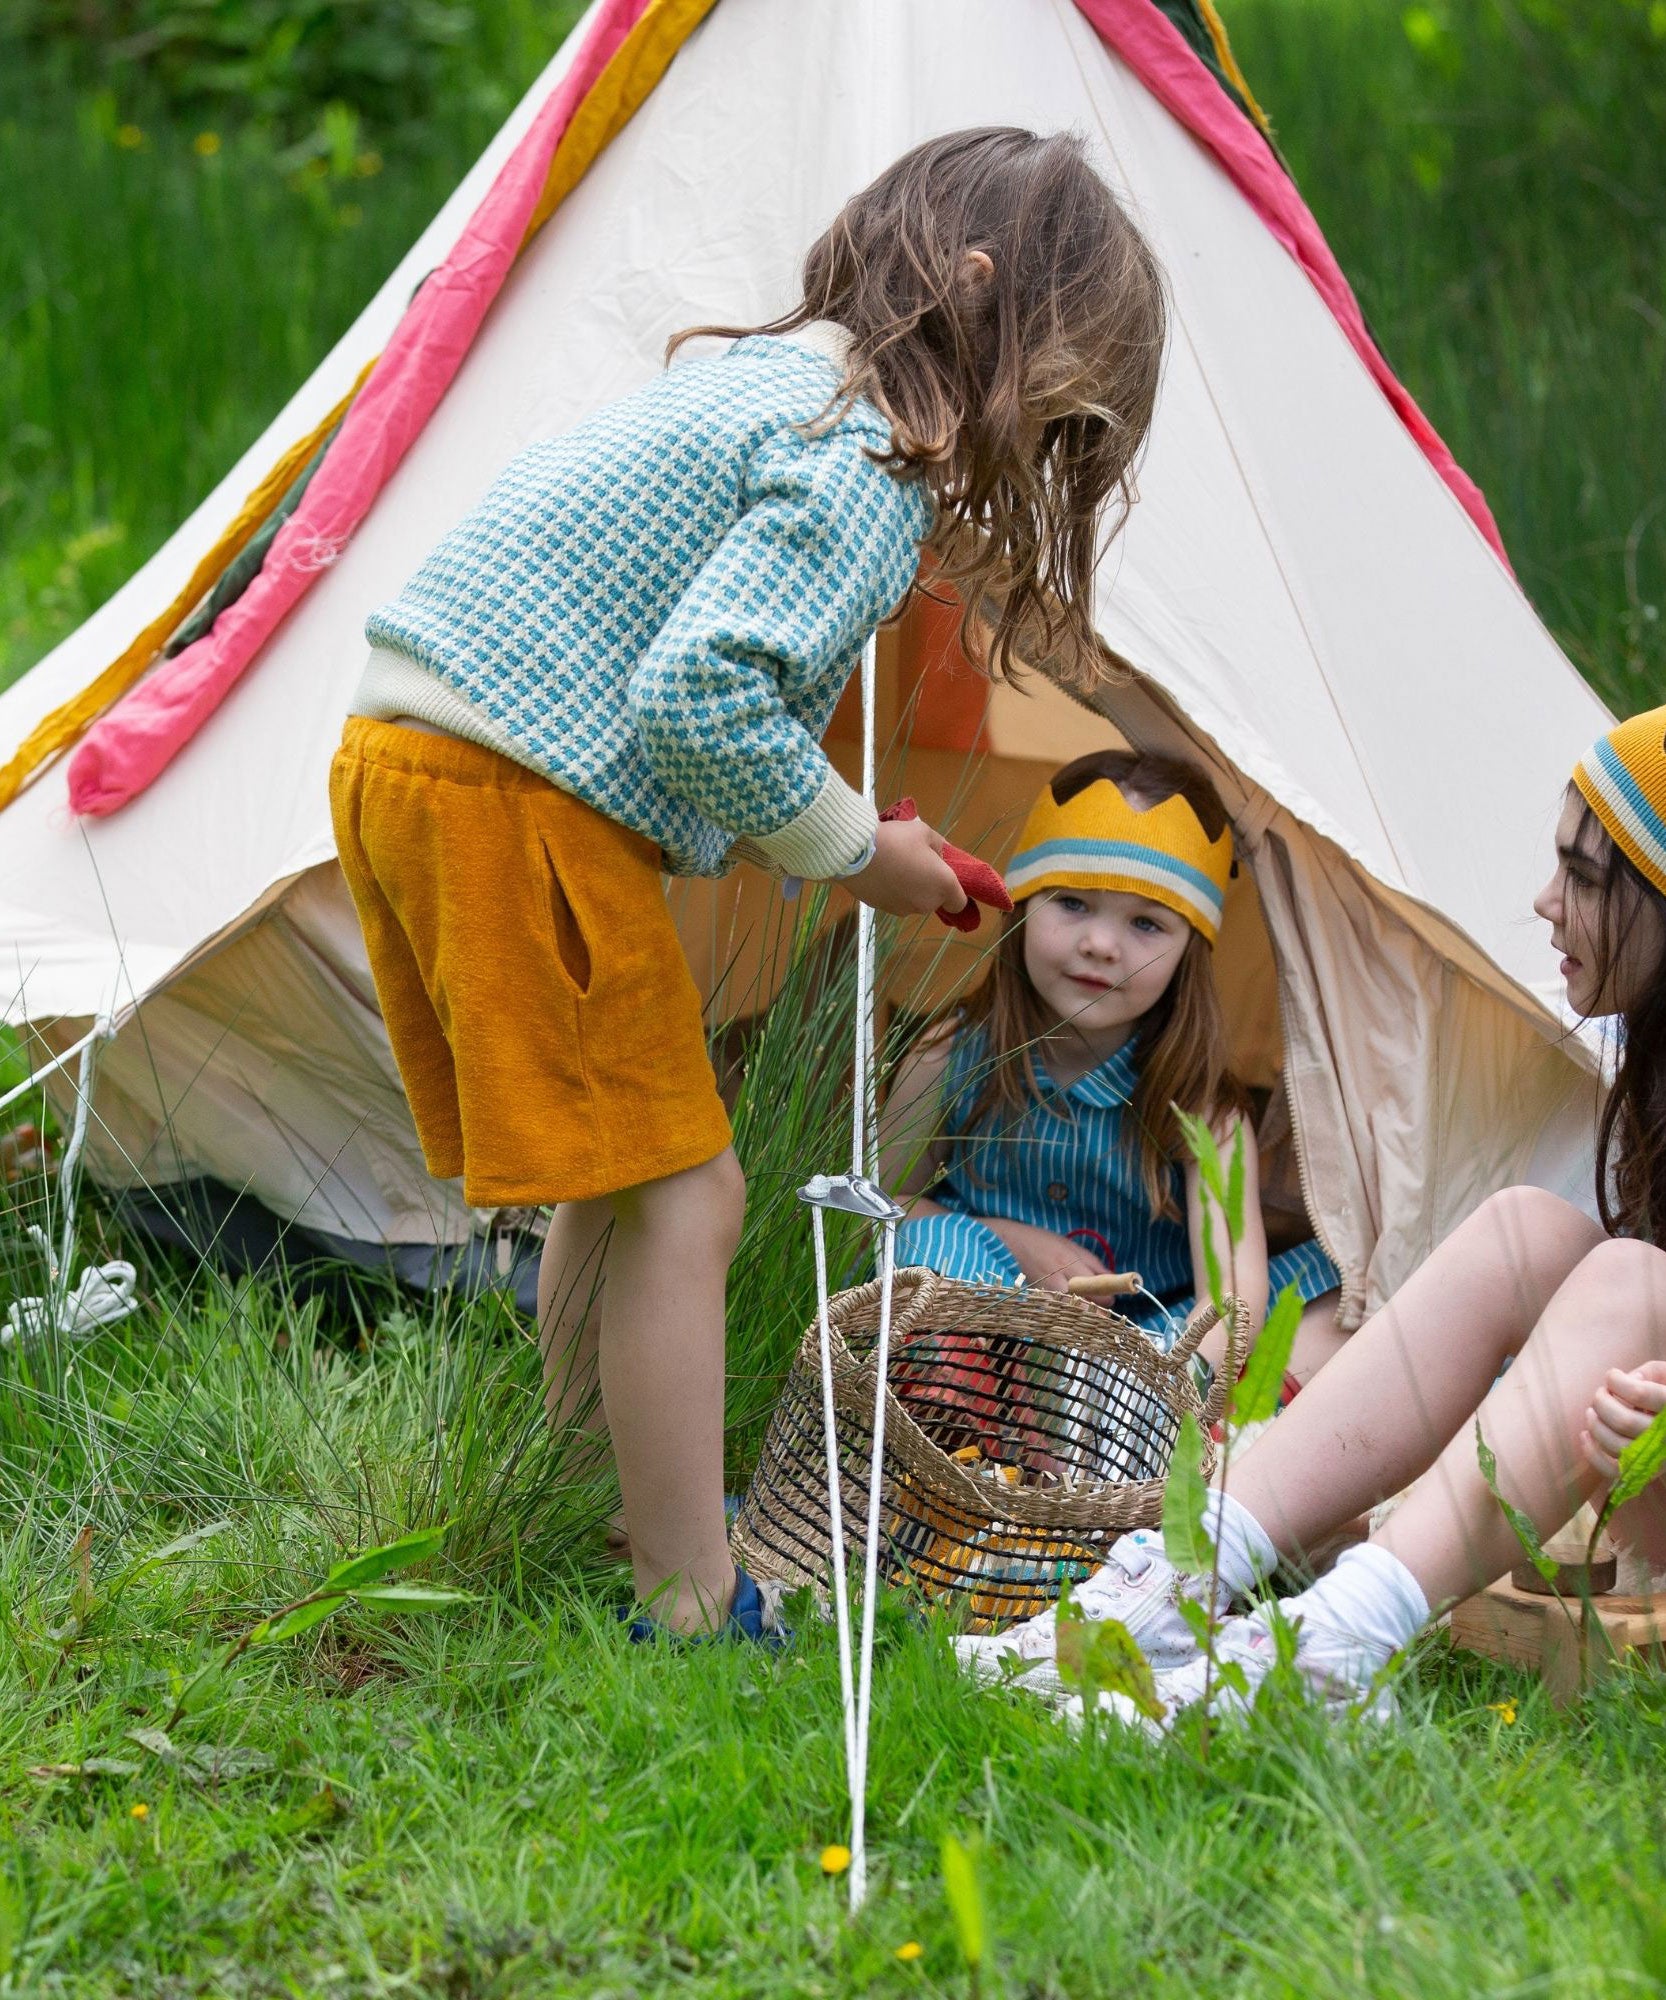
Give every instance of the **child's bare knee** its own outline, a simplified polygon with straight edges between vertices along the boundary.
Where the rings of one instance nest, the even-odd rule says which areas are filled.
[[[733,1151],[728,1150],[698,1171],[709,1176],[709,1194],[712,1204],[714,1229],[722,1235],[726,1248],[731,1255],[738,1248],[744,1226],[747,1190],[744,1174]]]
[[[1569,1290],[1577,1289],[1580,1311],[1594,1338],[1608,1337],[1634,1353],[1637,1361],[1666,1354],[1666,1253],[1636,1239],[1618,1238],[1603,1240],[1582,1259],[1570,1281]]]

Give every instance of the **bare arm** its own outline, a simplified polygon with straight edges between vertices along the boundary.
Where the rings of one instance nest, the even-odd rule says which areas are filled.
[[[943,1212],[922,1193],[942,1172],[946,1149],[939,1132],[943,1081],[955,1041],[951,1025],[924,1032],[903,1058],[882,1109],[880,1119],[881,1184],[914,1216]]]

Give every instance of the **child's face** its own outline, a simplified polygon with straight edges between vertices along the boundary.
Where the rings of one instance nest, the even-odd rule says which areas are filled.
[[[1666,938],[1657,901],[1651,897],[1636,896],[1635,907],[1613,911],[1608,925],[1613,962],[1605,977],[1603,923],[1604,884],[1609,860],[1609,838],[1594,822],[1578,792],[1570,787],[1556,831],[1557,868],[1535,900],[1534,911],[1551,926],[1552,947],[1563,954],[1560,968],[1570,1009],[1584,1018],[1632,1011],[1660,972]]]
[[[1191,928],[1186,919],[1166,906],[1127,892],[1098,890],[1056,890],[1030,898],[1024,925],[1024,964],[1031,984],[1051,1010],[1090,1040],[1130,1030],[1163,996],[1186,948]]]

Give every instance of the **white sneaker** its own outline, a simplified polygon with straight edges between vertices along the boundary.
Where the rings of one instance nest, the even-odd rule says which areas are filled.
[[[1100,1693],[1100,1709],[1157,1738],[1168,1731],[1180,1712],[1201,1702],[1208,1678],[1210,1715],[1218,1719],[1247,1715],[1261,1686],[1277,1663],[1277,1642],[1273,1629],[1274,1607],[1263,1606],[1246,1616],[1229,1619],[1219,1630],[1215,1671],[1210,1674],[1200,1648],[1188,1663],[1158,1676],[1156,1692],[1166,1711],[1160,1722],[1145,1716],[1122,1694]],[[1380,1679],[1393,1654],[1309,1617],[1298,1624],[1293,1668],[1329,1713],[1355,1712],[1376,1723],[1392,1722],[1399,1710],[1393,1693]],[[1059,1705],[1066,1719],[1079,1726],[1085,1711],[1078,1695]],[[1221,1678],[1220,1663],[1233,1662],[1242,1675]]]
[[[1198,1642],[1176,1606],[1182,1594],[1202,1604],[1208,1596],[1208,1579],[1183,1576],[1165,1557],[1159,1532],[1139,1530],[1121,1536],[1109,1552],[1105,1564],[1073,1591],[1072,1600],[1087,1621],[1120,1620],[1156,1670],[1172,1670],[1200,1657]],[[1015,1677],[1025,1690],[1061,1703],[1070,1695],[1057,1667],[1057,1609],[1052,1606],[997,1635],[964,1635],[952,1641],[959,1663],[978,1680],[993,1683]]]

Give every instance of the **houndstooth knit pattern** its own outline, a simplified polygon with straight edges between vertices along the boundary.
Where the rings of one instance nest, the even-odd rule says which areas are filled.
[[[841,873],[863,848],[851,814],[825,810],[832,788],[845,792],[819,743],[865,639],[907,591],[931,517],[925,488],[889,475],[866,454],[891,440],[878,410],[858,400],[827,434],[806,437],[797,428],[823,411],[838,377],[826,356],[789,340],[750,337],[717,356],[680,365],[561,436],[521,452],[468,515],[444,537],[399,595],[369,618],[367,635],[441,679],[516,742],[522,761],[615,820],[657,842],[673,874],[720,874],[737,836],[803,874]]]

